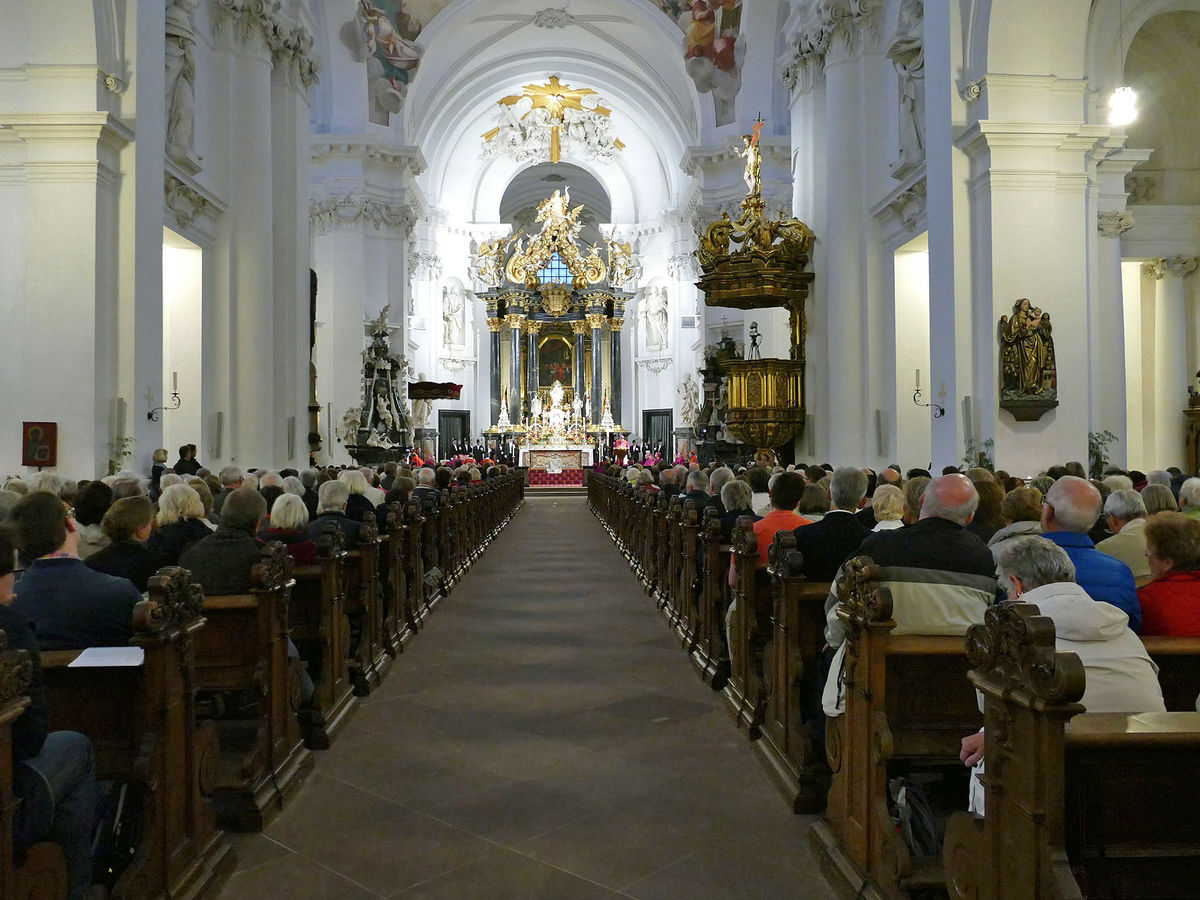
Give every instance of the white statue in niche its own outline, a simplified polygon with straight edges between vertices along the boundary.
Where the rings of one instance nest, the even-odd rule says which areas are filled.
[[[465,289],[458,285],[443,286],[443,343],[446,348],[462,348],[465,344]]]
[[[194,89],[195,77],[193,16],[196,0],[171,0],[166,9],[165,80],[167,120],[166,127],[166,149],[169,157],[178,162],[191,160],[194,129]]]
[[[668,344],[668,300],[666,287],[660,286],[651,286],[646,288],[640,308],[640,314],[646,326],[647,344],[648,348],[666,349]]]
[[[900,77],[901,87],[899,118],[899,136],[900,158],[893,167],[895,177],[904,177],[925,159],[924,128],[925,96],[924,75],[923,20],[923,0],[903,0],[899,13],[897,31],[887,53]]]

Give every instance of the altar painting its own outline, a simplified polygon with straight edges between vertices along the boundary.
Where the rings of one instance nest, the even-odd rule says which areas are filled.
[[[551,335],[542,339],[539,345],[538,358],[539,377],[538,382],[540,388],[551,388],[556,380],[570,389],[573,384],[573,349],[569,341],[560,336]]]

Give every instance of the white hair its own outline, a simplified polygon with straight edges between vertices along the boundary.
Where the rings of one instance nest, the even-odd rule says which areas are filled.
[[[1147,485],[1154,484],[1164,485],[1169,487],[1171,483],[1171,476],[1167,471],[1160,469],[1151,471],[1146,478]]]
[[[318,513],[329,511],[340,511],[344,509],[349,497],[349,491],[345,483],[339,480],[332,480],[321,485],[318,491]]]
[[[258,476],[252,473],[245,473],[242,478],[242,486],[253,490],[257,490],[259,483]]]
[[[221,469],[218,476],[222,486],[226,487],[230,487],[236,484],[243,479],[243,472],[239,467],[233,466],[226,466]]]
[[[720,498],[727,511],[732,512],[749,508],[752,500],[752,490],[748,482],[735,479],[722,484],[720,491]]]
[[[65,479],[58,475],[52,472],[39,472],[33,476],[30,489],[34,492],[46,492],[51,493],[57,496],[64,483]]]
[[[433,486],[436,481],[436,473],[434,469],[427,467],[421,467],[417,473],[417,481],[419,486]]]
[[[306,491],[300,478],[296,476],[288,476],[283,479],[282,486],[287,494],[302,497]]]
[[[1127,476],[1119,474],[1112,474],[1105,477],[1102,482],[1110,491],[1129,490],[1133,490],[1133,484],[1132,479]]]
[[[160,492],[173,485],[183,483],[183,478],[179,474],[172,472],[167,472],[162,475],[160,479]]]
[[[283,478],[277,472],[269,471],[264,473],[259,477],[258,484],[258,488],[260,489],[272,486],[283,488]]]
[[[187,484],[180,483],[168,487],[159,498],[156,522],[159,527],[171,524],[185,518],[203,519],[205,515],[203,504],[196,490]]]
[[[709,492],[716,496],[720,496],[723,486],[735,478],[733,471],[727,466],[721,466],[712,471],[709,477]]]
[[[1104,509],[1105,514],[1126,522],[1147,516],[1147,510],[1141,495],[1132,489],[1119,489],[1112,492],[1105,502]]]
[[[1055,481],[1046,493],[1045,502],[1052,507],[1055,521],[1065,530],[1078,533],[1085,533],[1094,525],[1102,510],[1102,503],[1099,491],[1087,481],[1077,476],[1066,475]],[[1200,487],[1200,479],[1196,481]]]
[[[366,478],[360,470],[354,469],[349,469],[339,473],[338,480],[346,486],[349,494],[365,495],[369,489],[369,485]]]
[[[1076,568],[1066,552],[1054,542],[1041,537],[1030,536],[1011,539],[1000,553],[997,561],[999,578],[1003,582],[1007,582],[1010,575],[1015,576],[1027,591],[1046,584],[1076,581]]]
[[[284,493],[277,498],[272,507],[270,516],[272,528],[294,531],[302,530],[308,524],[309,518],[307,509],[300,496],[290,493]]]
[[[1193,507],[1200,506],[1200,478],[1192,477],[1185,480],[1180,488],[1179,497],[1179,504],[1181,508],[1185,506]]]

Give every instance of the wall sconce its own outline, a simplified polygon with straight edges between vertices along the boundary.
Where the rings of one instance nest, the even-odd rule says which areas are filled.
[[[148,421],[159,421],[161,411],[178,409],[181,405],[181,399],[178,390],[178,372],[172,372],[172,382],[171,401],[170,405],[165,404],[162,406],[151,409],[147,414]]]
[[[914,404],[923,408],[930,408],[933,418],[942,418],[945,414],[945,408],[941,405],[933,402],[923,403],[921,401],[922,393],[920,385],[920,371],[918,367],[915,377],[915,387],[913,397]]]

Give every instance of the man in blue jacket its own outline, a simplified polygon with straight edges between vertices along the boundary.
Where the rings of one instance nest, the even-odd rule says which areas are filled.
[[[92,646],[116,646],[128,644],[132,634],[132,612],[142,595],[131,581],[93,571],[78,556],[79,535],[78,527],[59,498],[47,492],[37,491],[23,497],[10,514],[21,548],[31,563],[19,582],[13,609],[33,622],[38,642],[43,650],[81,649]]]
[[[1095,600],[1109,603],[1129,615],[1129,628],[1140,633],[1141,614],[1133,572],[1126,564],[1096,549],[1088,533],[1102,511],[1102,500],[1099,491],[1083,478],[1067,475],[1058,479],[1048,490],[1042,510],[1042,536],[1063,548],[1076,568],[1076,582]]]

